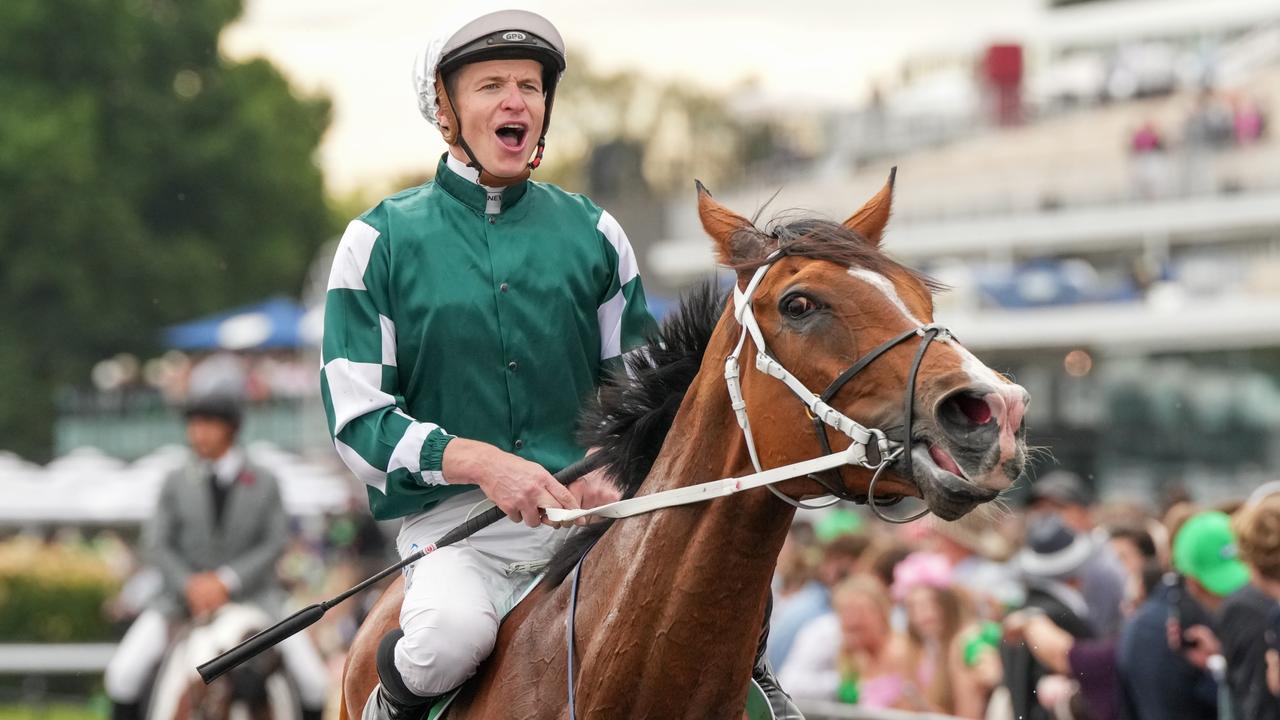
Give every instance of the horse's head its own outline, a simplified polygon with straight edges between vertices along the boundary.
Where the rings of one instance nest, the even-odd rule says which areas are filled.
[[[843,224],[808,219],[776,224],[768,234],[715,201],[699,183],[699,212],[703,226],[715,242],[720,261],[738,272],[734,313],[745,328],[740,386],[761,463],[768,468],[825,454],[825,442],[838,449],[861,443],[866,449],[864,465],[842,468],[837,488],[852,496],[918,496],[942,519],[955,519],[1009,487],[1025,467],[1026,446],[1023,419],[1028,397],[1026,391],[981,363],[944,329],[933,325],[932,285],[926,278],[884,256],[878,247],[890,214],[893,175],[886,186]],[[828,492],[814,480],[805,477],[778,486],[793,498]],[[883,473],[876,477],[873,469],[886,459]],[[756,354],[762,342],[767,352]]]
[[[192,671],[183,696],[178,700],[174,720],[225,720],[234,716],[233,707],[238,705],[246,711],[238,716],[258,720],[272,717],[267,685],[268,678],[283,669],[283,659],[278,649],[271,648],[207,685]],[[270,624],[270,617],[254,606],[228,603],[212,615],[194,624],[187,635],[186,642],[188,656],[202,661],[221,654],[247,639]]]

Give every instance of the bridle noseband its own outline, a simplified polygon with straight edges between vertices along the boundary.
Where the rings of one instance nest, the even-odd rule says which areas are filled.
[[[828,455],[832,453],[824,426],[830,426],[851,439],[850,457],[862,467],[874,471],[865,497],[848,493],[840,479],[838,469],[831,471],[836,476],[834,481],[817,473],[809,475],[833,496],[829,502],[817,505],[803,503],[786,496],[771,485],[767,486],[777,497],[798,508],[811,509],[826,507],[842,499],[868,505],[881,520],[893,523],[910,522],[928,513],[927,509],[909,518],[891,518],[879,510],[897,503],[901,497],[878,503],[874,492],[876,484],[890,465],[902,457],[904,465],[902,475],[910,479],[912,473],[911,438],[916,380],[924,354],[934,340],[951,340],[953,336],[947,328],[935,323],[925,324],[906,331],[872,349],[834,379],[820,395],[812,392],[769,353],[751,305],[752,298],[770,267],[786,254],[784,248],[771,253],[755,273],[744,290],[734,286],[734,317],[743,328],[739,341],[725,362],[725,378],[731,403],[744,436],[752,463],[757,472],[762,471],[741,389],[738,359],[749,335],[756,346],[756,369],[781,381],[803,402],[824,453]],[[890,440],[882,430],[865,427],[828,404],[846,383],[888,351],[916,336],[921,338],[910,369],[905,394],[903,442]]]

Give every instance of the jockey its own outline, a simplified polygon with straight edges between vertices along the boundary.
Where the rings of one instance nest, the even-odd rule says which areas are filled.
[[[526,569],[550,558],[568,532],[549,525],[540,509],[592,507],[619,499],[619,491],[597,470],[564,487],[551,475],[584,456],[574,438],[578,409],[607,372],[654,330],[631,244],[617,220],[586,197],[527,179],[541,161],[557,85],[565,68],[564,42],[551,22],[532,12],[508,10],[484,14],[432,42],[413,70],[419,109],[448,143],[432,182],[390,196],[349,224],[336,253],[327,292],[323,344],[322,395],[336,449],[351,470],[366,483],[372,514],[379,520],[404,518],[397,545],[402,558],[414,553],[476,513],[487,497],[516,523],[489,527],[463,542],[432,552],[407,570],[400,628],[383,639],[376,658],[380,682],[366,703],[363,718],[418,718],[433,699],[463,684],[493,649],[500,621],[533,578]]]
[[[162,590],[130,627],[106,668],[104,687],[113,705],[112,720],[141,718],[140,699],[168,644],[170,626],[181,621],[205,619],[227,602],[250,603],[270,612],[281,610],[282,590],[274,571],[288,539],[288,525],[278,483],[269,472],[250,463],[236,441],[242,413],[239,400],[230,394],[212,393],[193,397],[184,410],[187,437],[194,456],[165,479],[156,510],[143,529],[144,553],[162,577]],[[321,657],[305,635],[299,634],[281,644],[283,660],[301,695],[304,720],[319,720],[326,698],[327,671]]]

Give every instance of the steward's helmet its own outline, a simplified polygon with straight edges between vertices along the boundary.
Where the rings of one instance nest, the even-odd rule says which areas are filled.
[[[240,399],[226,393],[212,393],[190,398],[183,407],[183,418],[188,421],[194,418],[213,418],[225,422],[235,430],[239,429],[242,421],[243,409]]]

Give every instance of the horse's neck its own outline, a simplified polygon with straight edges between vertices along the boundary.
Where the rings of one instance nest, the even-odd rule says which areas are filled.
[[[617,523],[590,555],[583,569],[583,604],[579,622],[598,642],[585,650],[583,679],[597,689],[590,697],[606,703],[627,702],[609,683],[659,683],[683,702],[713,708],[744,691],[762,626],[771,575],[794,511],[762,488],[705,503],[663,510]],[[708,360],[673,423],[668,439],[640,493],[645,493],[727,477],[750,469],[748,456],[715,364],[724,355],[709,347]],[[624,637],[629,644],[621,650],[617,644]]]

